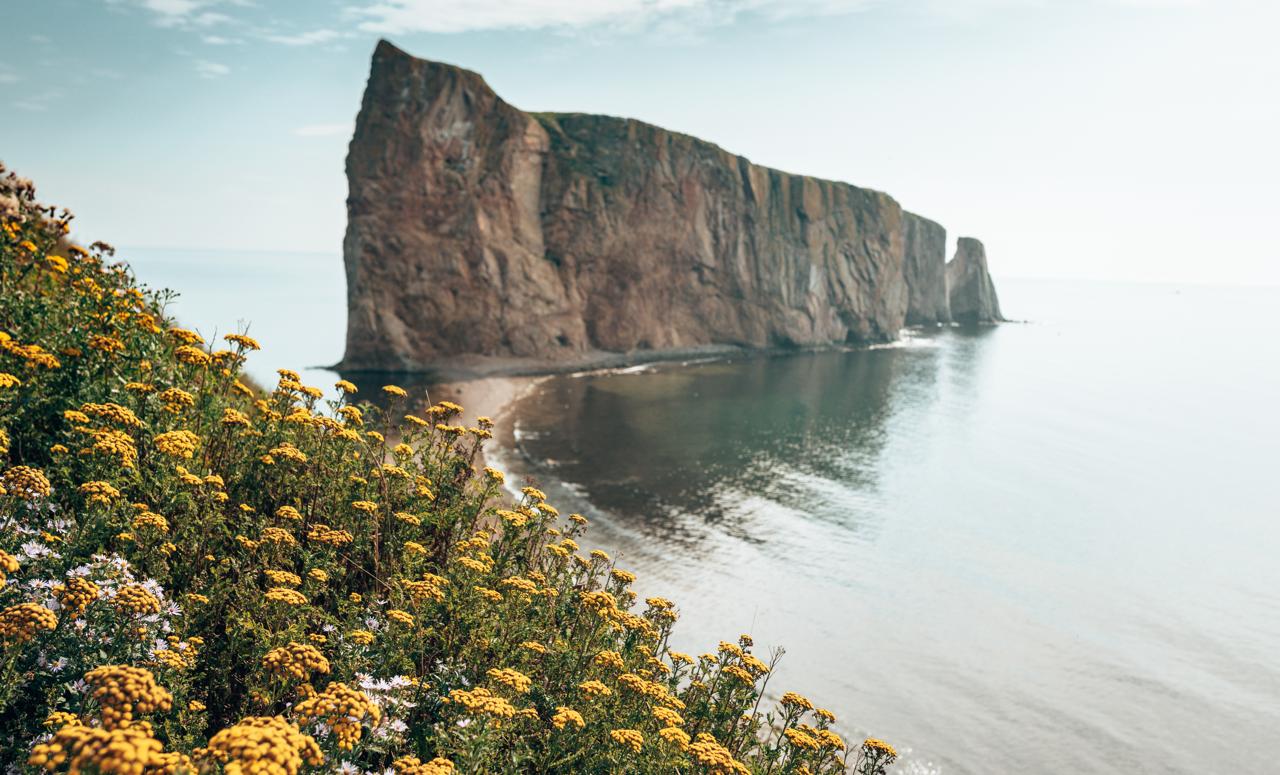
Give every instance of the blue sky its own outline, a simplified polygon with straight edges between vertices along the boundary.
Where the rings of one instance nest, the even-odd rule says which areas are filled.
[[[1280,249],[1272,232],[1280,196],[1280,101],[1273,96],[1280,79],[1280,4],[1261,0],[357,0],[41,0],[9,5],[0,34],[0,159],[38,182],[44,198],[78,212],[77,234],[125,246],[324,251],[338,253],[345,221],[343,160],[375,41],[384,36],[416,55],[457,63],[482,73],[498,93],[520,108],[628,115],[705,138],[762,164],[881,189],[959,235],[983,238],[997,274],[1257,284],[1280,284]]]

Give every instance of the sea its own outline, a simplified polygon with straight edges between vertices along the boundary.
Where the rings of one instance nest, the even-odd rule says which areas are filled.
[[[1032,280],[996,277],[1004,312],[1020,321],[987,328],[909,331],[894,345],[685,363],[553,377],[539,384],[514,409],[512,439],[489,456],[517,483],[534,477],[562,512],[579,511],[593,521],[583,549],[603,548],[639,577],[638,593],[671,597],[682,611],[674,646],[696,654],[748,633],[760,654],[785,649],[768,692],[798,691],[836,712],[845,738],[881,737],[899,747],[898,773],[1274,773],[1280,767],[1280,289]],[[344,342],[345,292],[338,255],[123,251],[145,283],[181,289],[171,311],[203,332],[247,329],[267,346],[250,361],[250,372],[269,385],[278,365],[302,371],[309,384],[329,385]]]

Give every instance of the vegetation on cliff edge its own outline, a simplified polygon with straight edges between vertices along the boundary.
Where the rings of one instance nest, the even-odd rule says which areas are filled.
[[[258,343],[238,333],[213,343],[165,318],[162,296],[142,288],[106,244],[83,249],[65,242],[71,214],[37,205],[32,185],[0,169],[0,693],[0,764],[26,771],[126,773],[268,773],[389,771],[405,775],[496,772],[689,773],[881,773],[897,754],[878,739],[848,746],[832,730],[833,714],[790,692],[775,705],[761,701],[777,656],[762,661],[746,635],[697,657],[675,652],[667,645],[678,610],[664,598],[637,599],[633,577],[602,552],[580,550],[586,519],[560,515],[533,486],[509,503],[500,472],[475,466],[490,425],[458,426],[460,407],[444,401],[419,412],[402,389],[387,385],[381,407],[358,402],[354,384],[338,382],[343,399],[331,402],[286,369],[268,394],[246,388],[240,368]]]

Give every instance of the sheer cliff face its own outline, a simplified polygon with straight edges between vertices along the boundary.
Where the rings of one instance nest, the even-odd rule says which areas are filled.
[[[909,293],[905,323],[915,327],[950,323],[951,317],[945,270],[946,236],[945,229],[937,223],[911,213],[904,213],[904,273]]]
[[[379,44],[347,161],[349,222],[344,247],[348,284],[349,318],[345,369],[422,369],[477,355],[573,363],[600,352],[682,348],[724,344],[759,347],[874,341],[894,338],[912,309],[922,321],[943,320],[947,297],[941,277],[945,235],[936,224],[908,214],[887,194],[759,167],[706,142],[631,120],[576,114],[527,114],[501,101],[475,72],[411,57],[385,42]]]

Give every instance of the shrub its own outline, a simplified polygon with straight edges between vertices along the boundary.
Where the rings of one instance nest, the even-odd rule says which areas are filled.
[[[499,471],[474,467],[492,424],[456,425],[462,409],[446,401],[419,411],[395,385],[384,388],[377,404],[356,404],[357,386],[340,381],[341,400],[329,401],[287,369],[269,394],[247,387],[240,368],[258,343],[239,333],[213,343],[165,318],[165,295],[142,289],[105,243],[83,249],[66,243],[70,214],[36,204],[33,187],[9,175],[0,189],[0,520],[0,761],[49,771],[287,773],[307,771],[722,773],[881,772],[896,754],[875,739],[850,749],[830,728],[835,716],[790,692],[770,711],[760,701],[777,657],[757,658],[747,635],[694,658],[667,646],[678,610],[664,598],[638,600],[633,577],[602,552],[579,551],[586,520],[575,514],[562,519],[533,486],[510,503]]]

